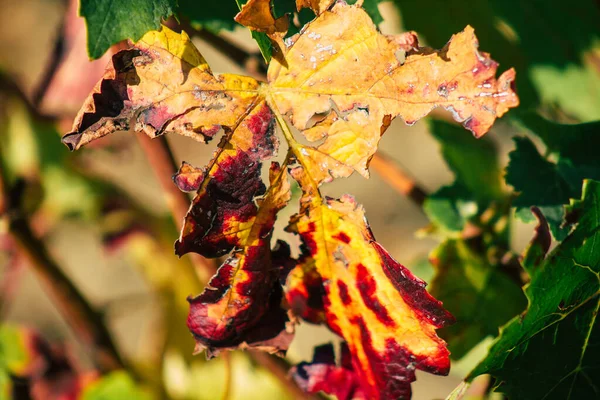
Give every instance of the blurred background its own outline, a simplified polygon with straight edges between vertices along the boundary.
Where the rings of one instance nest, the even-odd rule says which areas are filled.
[[[89,350],[76,330],[71,329],[36,264],[8,230],[8,211],[15,201],[30,225],[32,235],[44,244],[53,260],[101,316],[135,375],[154,383],[134,394],[132,379],[117,375],[103,390],[114,390],[124,398],[146,398],[147,392],[178,399],[222,399],[228,386],[230,399],[294,399],[294,394],[259,363],[237,352],[228,357],[206,361],[204,355],[192,356],[194,342],[185,325],[188,308],[185,297],[199,294],[207,272],[195,270],[189,258],[177,259],[171,247],[178,234],[161,187],[135,134],[124,132],[107,137],[73,154],[60,141],[61,135],[69,131],[74,117],[119,45],[111,49],[102,59],[91,62],[87,58],[85,23],[77,14],[77,2],[56,0],[0,0],[0,167],[6,188],[0,230],[0,314],[3,324],[30,328],[51,345],[53,357],[68,363],[61,386],[37,388],[52,399],[74,380],[95,380]],[[495,151],[502,171],[514,146],[511,137],[526,134],[515,121],[521,113],[534,111],[554,121],[565,123],[587,122],[600,119],[600,15],[595,1],[471,0],[400,0],[378,4],[383,20],[379,28],[388,35],[415,29],[423,43],[440,49],[452,35],[469,24],[474,26],[481,48],[499,62],[501,71],[515,66],[521,107],[498,121],[486,139]],[[428,282],[435,272],[426,259],[439,242],[422,207],[396,190],[387,178],[373,170],[369,181],[357,175],[325,186],[322,191],[332,197],[351,192],[364,206],[372,229],[379,242],[397,259]],[[455,180],[430,129],[435,125],[425,119],[410,127],[396,119],[383,137],[380,148],[386,159],[429,194]],[[487,339],[454,364],[449,378],[418,373],[413,399],[444,399],[486,351]],[[313,346],[337,340],[326,328],[301,324],[286,359],[291,363],[311,360]],[[166,137],[178,165],[183,161],[199,166],[207,163],[217,143],[203,145],[178,136]],[[245,73],[244,69],[200,34],[192,39],[215,72]],[[511,249],[520,253],[529,239],[534,226],[517,220],[510,212]],[[250,54],[259,52],[248,31],[241,27],[221,32],[222,37]],[[280,214],[275,236],[298,243],[282,230],[295,207],[289,207]],[[435,112],[434,119],[449,120],[445,112]],[[463,137],[472,139],[466,129]]]

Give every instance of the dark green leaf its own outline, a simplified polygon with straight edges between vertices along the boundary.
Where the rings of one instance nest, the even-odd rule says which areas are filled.
[[[451,232],[461,232],[468,220],[476,215],[478,211],[477,203],[473,200],[473,196],[471,192],[456,181],[454,184],[443,187],[429,196],[424,203],[423,208],[430,221],[435,225]]]
[[[178,10],[180,14],[188,18],[193,26],[197,28],[204,28],[216,32],[223,30],[228,30],[232,31],[238,25],[233,19],[239,11],[238,5],[235,0],[226,0],[219,2],[213,2],[193,0],[178,0],[179,7]]]
[[[573,194],[568,184],[560,174],[556,165],[546,160],[538,151],[533,143],[526,137],[514,137],[516,149],[509,154],[510,161],[506,171],[506,182],[514,187],[515,191],[520,192],[519,196],[514,200],[513,204],[517,209],[517,215],[527,221],[532,221],[530,207],[535,206],[539,207],[548,220],[554,236],[559,240],[567,234],[561,227],[564,215],[563,206]]]
[[[597,316],[600,305],[600,253],[597,248],[600,241],[600,183],[596,181],[584,181],[582,201],[574,201],[568,212],[577,223],[572,233],[540,264],[528,263],[524,265],[532,280],[525,290],[530,305],[524,314],[514,319],[507,325],[483,362],[469,375],[468,381],[481,374],[492,374],[499,382],[498,390],[507,394],[510,398],[559,400],[595,399],[600,397],[600,363],[600,327]],[[532,259],[525,254],[525,260]]]
[[[523,137],[515,138],[516,148],[510,155],[510,162],[507,168],[506,181],[522,194],[512,204],[517,207],[517,215],[526,221],[531,219],[530,206],[538,206],[547,218],[553,234],[557,240],[563,239],[568,232],[568,227],[562,228],[564,216],[564,205],[568,203],[570,198],[579,198],[581,194],[581,186],[584,179],[600,179],[600,159],[597,155],[597,149],[600,144],[600,122],[575,125],[565,125],[553,123],[533,114],[526,114],[520,119],[524,126],[542,139],[547,147],[547,152],[555,158],[557,162],[551,162],[541,155],[530,140]]]
[[[148,31],[158,29],[160,25],[161,19],[167,18],[174,13],[177,4],[177,0],[81,0],[80,7],[80,15],[86,19],[88,35],[88,53],[91,59],[98,59],[108,50],[110,46],[126,39],[137,41]]]
[[[433,120],[430,125],[432,134],[440,144],[443,156],[450,169],[454,172],[456,179],[479,200],[488,201],[502,196],[502,172],[498,162],[496,145],[487,137],[477,139],[465,132],[462,127],[441,121]]]
[[[486,138],[476,139],[472,136],[465,133],[463,128],[444,122],[433,120],[430,125],[430,130],[432,134],[440,144],[443,157],[456,178],[455,182],[451,185],[443,187],[428,197],[424,205],[424,210],[433,223],[451,232],[460,232],[468,220],[476,216],[488,207],[492,201],[504,198],[502,187],[502,173],[498,161],[496,147],[492,141]]]
[[[456,317],[457,322],[451,326],[443,329],[438,333],[447,341],[453,357],[457,359],[462,357],[485,337],[498,335],[498,328],[524,309],[527,303],[520,286],[499,270],[499,266],[492,265],[462,240],[447,240],[432,252],[430,258],[436,269],[436,274],[430,288],[431,294],[443,302],[445,307]]]

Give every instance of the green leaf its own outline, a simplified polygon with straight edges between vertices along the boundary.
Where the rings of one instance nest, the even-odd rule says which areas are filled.
[[[511,398],[559,400],[592,399],[600,397],[600,364],[600,326],[597,317],[600,306],[600,253],[597,248],[600,241],[600,183],[596,181],[584,181],[582,201],[574,201],[568,209],[571,216],[577,223],[575,229],[549,256],[537,263],[528,262],[523,265],[531,277],[531,283],[524,289],[530,303],[528,309],[503,328],[501,335],[492,347],[488,355],[466,380],[471,380],[480,374],[492,374],[499,382],[498,391],[505,393]],[[525,254],[524,260],[540,259]]]
[[[561,241],[568,233],[569,227],[563,227],[564,215],[564,205],[568,203],[570,198],[579,198],[581,194],[581,186],[584,179],[600,179],[600,159],[597,155],[597,149],[600,145],[600,122],[575,125],[563,125],[548,121],[535,114],[526,114],[520,119],[523,125],[542,139],[547,147],[547,153],[557,159],[554,163],[541,155],[529,139],[522,137],[514,138],[517,148],[509,154],[510,159],[506,175],[506,182],[514,187],[520,194],[513,204],[517,209],[517,215],[526,221],[531,220],[530,207],[535,206],[541,209],[548,221],[554,237]]]
[[[36,355],[32,346],[33,338],[32,334],[28,331],[22,328],[7,324],[0,325],[0,400],[8,400],[13,398],[13,377],[23,377],[29,373],[34,361]]]
[[[239,9],[235,0],[227,0],[219,2],[191,0],[178,0],[179,7],[178,8],[179,14],[187,17],[194,28],[203,28],[208,29],[214,32],[218,32],[222,30],[227,30],[232,31],[239,25],[233,19],[239,11]]]
[[[477,215],[478,209],[477,203],[474,201],[472,193],[457,181],[451,185],[442,187],[428,197],[424,203],[423,208],[430,221],[435,225],[451,232],[461,232],[465,226],[469,219]]]
[[[80,15],[86,19],[88,38],[88,53],[91,59],[98,59],[108,50],[110,46],[126,39],[137,41],[148,31],[159,29],[161,20],[174,14],[177,4],[177,0],[81,0],[80,7]]]
[[[461,127],[441,121],[433,120],[430,124],[430,130],[432,134],[440,144],[443,157],[454,174],[456,179],[453,184],[443,187],[428,197],[424,204],[424,210],[432,222],[439,227],[451,232],[460,232],[468,221],[487,208],[491,202],[504,198],[502,187],[502,171],[498,163],[497,150],[495,144],[487,138],[477,139],[465,133]]]
[[[470,135],[460,126],[441,121],[433,120],[431,124],[431,133],[440,144],[443,156],[450,169],[454,172],[456,179],[479,200],[488,201],[502,196],[502,172],[498,162],[496,145],[487,137],[477,139]]]
[[[447,341],[452,355],[456,359],[462,358],[466,353],[487,336],[497,336],[499,327],[523,310],[527,303],[520,286],[499,270],[499,266],[492,265],[463,240],[447,240],[431,253],[430,259],[437,272],[430,288],[431,294],[443,302],[445,307],[456,317],[457,323],[438,332]]]
[[[138,387],[129,375],[123,371],[117,371],[105,376],[98,381],[94,382],[85,388],[81,396],[81,400],[113,400],[117,399],[138,400],[149,400],[153,399],[150,395]]]
[[[560,240],[566,236],[566,232],[561,227],[564,215],[563,206],[573,194],[568,184],[560,174],[556,165],[546,160],[538,151],[530,139],[523,137],[514,137],[516,149],[509,154],[510,161],[506,170],[506,182],[514,187],[515,191],[520,192],[519,196],[514,200],[513,204],[517,209],[517,215],[526,221],[532,221],[530,207],[535,206],[539,207],[548,220],[552,231],[555,237]]]
[[[395,4],[399,7],[403,25],[408,30],[415,30],[424,36],[432,47],[441,48],[452,34],[461,30],[468,24],[474,27],[482,49],[492,54],[502,67],[515,67],[519,75],[516,82],[521,104],[520,111],[534,108],[541,103],[549,107],[557,104],[569,114],[583,121],[591,121],[600,118],[600,76],[595,68],[593,53],[600,48],[600,32],[598,25],[600,10],[595,0],[581,0],[573,2],[557,0],[471,0],[466,7],[464,0],[395,0]]]

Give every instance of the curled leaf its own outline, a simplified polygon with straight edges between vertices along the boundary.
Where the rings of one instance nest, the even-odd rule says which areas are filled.
[[[173,132],[204,141],[212,138],[222,128],[231,128],[237,124],[240,116],[254,103],[258,83],[252,78],[226,74],[218,76],[213,75],[207,63],[183,31],[180,35],[163,26],[161,31],[148,32],[130,49],[121,51],[113,56],[103,78],[96,86],[75,119],[73,131],[63,137],[63,141],[71,149],[77,149],[91,141],[116,131],[133,129],[153,137],[166,133]]]
[[[182,255],[191,251],[199,253],[206,257],[215,257],[228,253],[240,241],[239,236],[254,223],[258,207],[254,202],[254,197],[264,194],[265,188],[260,176],[261,162],[273,156],[279,143],[274,135],[274,123],[271,112],[263,101],[248,109],[236,127],[225,135],[214,155],[204,176],[191,177],[189,168],[176,175],[175,180],[182,183],[189,178],[193,179],[192,186],[198,186],[197,193],[187,214],[181,236],[176,245],[176,254]]]
[[[203,180],[206,173],[204,169],[195,167],[190,164],[186,162],[183,162],[178,171],[173,177],[173,181],[180,190],[184,192],[194,192],[198,190]]]

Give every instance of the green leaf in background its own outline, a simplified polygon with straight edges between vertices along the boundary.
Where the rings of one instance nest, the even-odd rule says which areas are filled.
[[[28,367],[34,356],[32,352],[29,348],[30,333],[24,329],[9,325],[0,325],[0,370],[7,371],[12,374],[19,375],[23,373]]]
[[[399,9],[405,30],[415,30],[424,36],[432,47],[441,48],[453,34],[462,30],[467,25],[473,25],[483,51],[488,52],[504,67],[513,66],[518,72],[517,87],[521,103],[521,112],[534,107],[541,103],[549,107],[557,105],[566,113],[582,121],[592,121],[600,118],[600,74],[597,69],[598,52],[600,52],[600,30],[597,25],[600,18],[600,8],[595,0],[580,0],[572,2],[557,0],[475,0],[466,3],[461,0],[394,0]]]
[[[567,203],[571,195],[569,186],[559,173],[556,165],[546,160],[539,152],[531,140],[524,137],[514,137],[516,149],[509,154],[510,160],[506,170],[506,182],[514,187],[515,191],[520,192],[519,196],[514,200],[513,205],[517,210],[517,215],[522,219],[528,222],[534,220],[530,210],[531,205],[539,207],[549,222],[553,234],[557,240],[562,240],[567,234],[561,227],[564,215],[563,205]]]
[[[581,186],[584,179],[600,179],[600,157],[596,154],[600,144],[600,122],[575,125],[561,125],[546,120],[535,114],[526,114],[520,119],[523,125],[542,139],[547,147],[547,152],[555,158],[554,163],[541,155],[530,139],[523,137],[514,137],[516,149],[509,154],[510,160],[506,173],[506,182],[514,187],[520,194],[513,203],[517,210],[517,215],[526,221],[532,221],[530,207],[535,206],[541,209],[548,222],[555,239],[562,240],[568,233],[568,227],[563,227],[564,215],[564,205],[568,203],[570,198],[581,198]]]
[[[114,400],[118,399],[137,400],[149,400],[153,399],[150,395],[138,387],[130,376],[125,371],[117,371],[104,376],[99,380],[88,385],[80,396],[81,400]]]
[[[524,267],[532,279],[525,291],[530,303],[528,309],[503,328],[501,335],[491,348],[489,354],[469,376],[468,381],[481,374],[491,374],[500,382],[497,390],[507,394],[508,398],[562,400],[596,399],[600,397],[600,363],[600,324],[597,316],[600,306],[600,253],[597,248],[600,241],[600,183],[596,181],[584,181],[582,201],[572,201],[569,211],[577,221],[576,228],[553,252],[544,259],[539,256],[539,232],[544,230],[545,221],[541,221],[537,237],[528,250],[536,252],[533,258],[527,252],[524,257]]]
[[[91,218],[99,214],[101,206],[101,195],[108,191],[102,185],[87,178],[78,173],[71,162],[74,156],[64,151],[64,147],[57,138],[61,137],[54,126],[50,122],[34,120],[23,103],[17,100],[11,100],[6,103],[6,118],[0,118],[0,146],[4,151],[5,157],[3,166],[11,178],[21,177],[27,180],[27,189],[23,196],[23,207],[27,213],[32,213],[39,208],[52,220],[57,220],[67,216],[77,215],[86,218]]]
[[[429,290],[432,295],[444,303],[445,307],[455,316],[457,323],[438,332],[447,342],[453,358],[460,359],[487,336],[498,336],[500,326],[525,309],[527,303],[519,284],[500,271],[497,266],[492,265],[462,240],[447,240],[431,253],[430,260],[437,272]]]
[[[21,328],[6,324],[0,325],[0,400],[7,400],[12,399],[13,389],[13,381],[11,377],[25,375],[30,368],[35,356],[31,347],[31,341],[32,337],[30,332]]]
[[[443,229],[452,232],[461,232],[468,220],[487,208],[492,201],[504,198],[502,187],[502,172],[498,162],[496,146],[489,138],[477,139],[465,132],[461,127],[438,120],[432,120],[430,126],[431,133],[440,144],[443,157],[456,178],[453,184],[443,187],[428,197],[424,204],[424,210],[432,222]]]
[[[177,0],[81,0],[80,7],[80,15],[86,19],[87,29],[88,53],[91,59],[98,59],[108,50],[110,46],[126,39],[137,41],[148,31],[159,29],[161,20],[174,14],[177,4]]]
[[[233,19],[239,11],[238,5],[235,0],[226,0],[221,2],[190,0],[178,0],[178,12],[189,19],[191,25],[197,28],[204,28],[217,33],[222,30],[227,30],[232,31],[235,27],[240,26]]]

